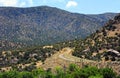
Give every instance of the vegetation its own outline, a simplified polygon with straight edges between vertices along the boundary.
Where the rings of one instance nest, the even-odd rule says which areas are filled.
[[[101,22],[96,22],[92,23],[89,27],[91,28],[83,29],[81,31],[81,26],[80,25],[81,19],[79,18],[77,17],[83,17],[84,16],[84,19],[82,18],[84,21],[86,25],[92,22],[89,20],[92,19],[85,15],[79,15],[76,16],[67,12],[63,12],[64,11],[55,8],[49,9],[51,10],[47,10],[45,9],[50,7],[40,7],[42,8],[37,7],[32,9],[32,12],[30,8],[23,10],[18,9],[18,11],[14,8],[14,12],[11,12],[10,7],[8,11],[6,8],[5,12],[9,11],[13,14],[8,15],[9,18],[6,18],[6,20],[13,19],[4,24],[4,22],[1,29],[0,30],[2,33],[0,33],[1,37],[0,38],[0,67],[1,69],[0,78],[118,78],[111,68],[103,68],[99,69],[95,67],[86,66],[82,69],[77,66],[73,64],[70,65],[68,69],[56,68],[55,72],[51,72],[51,68],[46,71],[45,71],[41,69],[36,69],[36,62],[40,61],[44,64],[45,59],[51,56],[55,53],[63,48],[67,47],[71,47],[75,49],[74,50],[73,55],[82,58],[99,61],[103,59],[104,57],[105,61],[107,61],[111,60],[112,61],[120,61],[120,31],[120,26],[119,28],[120,20],[120,15],[115,17],[115,19],[110,21],[102,28],[83,40],[78,39],[72,40],[72,39],[80,37],[86,37],[86,36],[97,29],[99,25],[97,24],[97,27],[95,24],[98,23],[101,24]],[[2,70],[3,67],[8,68],[6,67],[11,67],[11,69],[16,69],[8,72]],[[44,46],[44,44],[53,43],[61,41],[65,41],[63,40],[69,40],[69,41],[57,43],[56,44]],[[32,44],[37,45],[43,45],[41,46],[36,46],[28,48],[16,49],[18,48],[25,47],[29,45],[31,46]],[[89,15],[95,18],[99,18],[101,21],[100,16]],[[3,14],[4,17],[8,14],[4,15],[4,12],[5,11],[1,11],[0,14]],[[20,19],[21,21],[17,26],[15,23],[19,21],[19,20]],[[14,20],[13,16],[16,16],[16,18],[19,18],[18,20]],[[37,18],[44,18],[41,24],[40,21],[42,20]],[[113,51],[118,51],[116,55]],[[71,16],[70,18],[66,18],[66,15],[68,15],[67,17]],[[62,13],[61,18],[58,16]],[[54,21],[57,17],[58,21]],[[72,26],[69,22],[73,22]],[[76,32],[71,31],[71,27],[73,31],[74,29],[75,31]],[[111,48],[112,52],[108,52]],[[31,17],[28,19],[27,15]],[[33,21],[37,22],[35,25]],[[29,64],[28,67],[24,65]],[[95,25],[95,30],[90,29],[94,29],[94,25]],[[54,17],[54,14],[56,14],[56,17]],[[7,50],[9,49],[15,49],[13,50]],[[41,17],[38,17],[38,13],[39,15]],[[32,20],[34,18],[37,20]],[[54,19],[52,22],[50,20]],[[44,25],[45,21],[47,23]],[[62,18],[65,18],[64,21]],[[50,15],[47,13],[51,13]],[[64,13],[66,14],[64,17]],[[100,20],[94,19],[98,21]],[[62,23],[61,20],[59,19],[62,19]],[[3,10],[5,9],[0,9]],[[51,11],[54,10],[56,11]],[[55,26],[52,25],[54,24]],[[82,32],[83,34],[81,35]],[[8,51],[3,51],[6,50]]]
[[[44,46],[39,46],[35,47],[32,47],[23,49],[19,49],[15,50],[7,51],[0,52],[0,58],[1,56],[0,63],[0,67],[12,66],[13,67],[18,64],[24,64],[22,65],[27,64],[33,63],[39,61],[45,62],[44,61],[45,59],[49,57],[56,52],[54,51],[57,51],[56,48],[55,48],[52,46],[49,47],[51,48],[47,47],[49,48],[44,48]]]
[[[99,69],[95,67],[86,66],[82,68],[80,68],[76,65],[75,64],[71,64],[67,69],[63,69],[59,67],[58,66],[54,72],[50,72],[52,71],[49,69],[45,71],[42,69],[37,69],[30,71],[32,72],[24,71],[21,72],[14,70],[6,72],[4,72],[0,73],[0,78],[119,78],[119,75],[118,77],[114,71],[113,73],[113,70],[109,68],[103,68]]]
[[[68,40],[72,40],[76,38],[84,38],[90,34],[96,31],[96,29],[100,28],[107,20],[112,18],[117,14],[111,13],[109,13],[97,15],[88,15],[71,13],[66,11],[62,10],[52,7],[43,6],[41,7],[23,8],[2,7],[0,7],[0,17],[1,15],[0,24],[0,39],[1,41],[5,41],[6,40],[8,42],[13,43],[16,45],[10,44],[2,44],[0,41],[0,50],[7,50],[13,48],[19,48],[17,44],[18,43],[23,44],[20,46],[23,47],[22,45],[42,45],[64,41]],[[13,46],[15,47],[12,47]]]
[[[120,58],[120,36],[119,38],[120,32],[120,24],[119,26],[120,22],[120,18],[117,17],[120,17],[120,15],[117,16],[113,19],[115,20],[110,20],[104,27],[99,30],[96,31],[96,33],[94,33],[88,37],[84,40],[78,41],[73,41],[77,43],[74,44],[78,44],[74,46],[75,48],[75,52],[72,54],[75,56],[82,57],[80,58],[85,58],[93,60],[102,60],[104,57],[107,62],[109,60],[114,61],[118,61],[120,60],[119,56]],[[72,41],[71,43],[73,43]],[[115,53],[116,52],[118,53]]]

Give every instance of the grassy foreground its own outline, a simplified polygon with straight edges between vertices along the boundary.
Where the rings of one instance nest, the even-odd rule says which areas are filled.
[[[70,64],[69,67],[64,69],[59,67],[56,67],[56,70],[53,72],[51,72],[51,69],[46,70],[46,71],[42,69],[37,69],[30,71],[22,71],[22,72],[14,70],[6,72],[4,72],[0,73],[0,78],[120,78],[120,76],[116,75],[116,74],[112,69],[108,68],[103,68],[97,69],[99,68],[88,66],[84,66],[83,68],[79,68],[78,66],[74,64]]]

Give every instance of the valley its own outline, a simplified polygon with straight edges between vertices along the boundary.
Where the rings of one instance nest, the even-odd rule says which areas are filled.
[[[64,78],[63,74],[68,78],[103,78],[119,78],[120,74],[120,14],[116,13],[92,14],[83,14],[73,13],[53,7],[43,6],[40,7],[22,8],[5,7],[1,7],[0,10],[0,69],[1,75],[0,73],[0,78],[5,78],[5,74],[10,72],[10,74],[18,73],[22,73],[23,77],[19,77],[22,78],[24,77],[24,72],[27,73],[31,76],[30,78],[34,78],[33,75],[34,73],[35,78],[42,78],[39,74],[43,74],[42,75],[43,78],[55,78],[60,75],[61,77],[59,78]],[[29,77],[25,77],[25,78],[29,78]],[[44,77],[47,76],[49,77]]]
[[[75,64],[79,66],[81,68],[82,68],[87,65],[90,66],[94,66],[100,68],[107,68],[105,67],[111,68],[118,74],[120,74],[120,62],[118,61],[95,61],[84,58],[80,58],[72,55],[73,51],[74,53],[74,48],[73,48],[68,47],[64,48],[61,50],[57,52],[50,57],[46,58],[47,59],[43,62],[38,60],[39,61],[23,64],[18,64],[14,66],[17,67],[17,70],[26,70],[24,69],[28,67],[29,71],[31,71],[29,67],[38,68],[36,69],[43,68],[45,70],[52,69],[53,73],[55,71],[56,67],[60,67],[65,69],[69,67],[70,64]],[[1,71],[8,71],[14,69],[14,67],[10,67],[12,66],[8,67],[5,67],[1,68]],[[19,68],[20,67],[22,68]]]
[[[1,39],[0,46],[0,50],[6,50],[18,48],[22,48],[30,46],[45,45],[57,43],[62,42],[69,40],[79,39],[82,38],[82,39],[85,38],[96,31],[98,29],[102,27],[109,19],[113,19],[113,17],[118,13],[113,13],[95,14],[92,15],[73,13],[63,10],[53,7],[43,6],[39,6],[41,7],[22,8],[3,7],[0,7],[0,41]],[[14,44],[14,46],[10,44],[10,46],[3,44],[4,41],[9,42]],[[20,46],[20,47],[17,46],[21,45]],[[12,46],[14,47],[11,47]],[[7,48],[4,48],[5,47]]]

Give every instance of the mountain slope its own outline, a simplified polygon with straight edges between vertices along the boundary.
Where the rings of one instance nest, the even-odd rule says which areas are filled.
[[[10,41],[15,43],[18,42],[29,44],[33,44],[40,45],[52,43],[68,40],[71,40],[77,38],[84,38],[90,34],[94,32],[98,29],[109,19],[113,18],[116,14],[112,13],[108,16],[108,14],[98,15],[88,15],[72,13],[52,7],[43,6],[41,7],[23,8],[15,8],[7,7],[9,8],[1,7],[0,10],[0,40],[5,40]]]
[[[50,66],[58,65],[67,66],[66,62],[71,63],[71,61],[75,62],[76,64],[78,63],[81,65],[86,65],[86,62],[88,66],[90,62],[96,62],[94,63],[96,64],[92,63],[92,65],[97,66],[105,66],[110,67],[108,66],[115,67],[112,69],[117,70],[118,74],[120,69],[119,63],[118,61],[120,60],[119,56],[120,46],[120,15],[117,16],[113,19],[115,20],[109,20],[109,21],[104,27],[99,30],[95,31],[97,32],[88,37],[84,40],[74,40],[61,43],[59,43],[52,45],[41,46],[31,47],[23,49],[19,49],[11,51],[9,50],[0,52],[0,67],[2,72],[3,70],[1,69],[5,69],[8,70],[14,68],[12,69],[16,69],[20,71],[25,70],[29,71],[35,69],[37,65],[38,66],[41,66],[43,63],[43,68],[45,64],[45,69],[46,67],[46,63],[48,65],[47,68]],[[99,60],[108,61],[116,61],[114,62],[103,62]],[[71,56],[71,54],[72,52],[74,56]],[[80,57],[80,58],[73,57],[75,56]],[[50,59],[49,58],[49,57],[53,59],[52,60]],[[95,61],[90,61],[92,60],[97,60]],[[56,59],[59,58],[60,60]],[[83,58],[85,59],[80,59]],[[91,60],[86,60],[89,59]],[[58,53],[59,55],[57,55]],[[55,57],[54,59],[54,55]],[[61,61],[62,60],[64,61]],[[98,61],[100,62],[97,62]]]
[[[84,58],[95,60],[111,61],[120,61],[120,14],[116,16],[115,17],[113,20],[108,20],[110,21],[106,23],[104,27],[99,30],[95,31],[97,32],[93,34],[84,40],[80,42],[78,43],[80,44],[77,44],[75,52],[72,54],[79,57]]]

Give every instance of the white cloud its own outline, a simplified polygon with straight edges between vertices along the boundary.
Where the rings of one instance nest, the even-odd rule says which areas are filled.
[[[32,6],[33,4],[33,0],[23,0],[25,1],[17,0],[0,0],[0,5],[3,6],[7,6],[18,7],[22,7],[27,5],[25,4]]]
[[[19,6],[20,7],[22,7],[26,5],[26,2],[21,2]]]
[[[0,0],[0,4],[4,6],[17,6],[18,0]]]
[[[75,7],[79,4],[77,2],[73,1],[68,1],[68,3],[66,5],[67,8],[74,7]]]
[[[32,5],[33,5],[33,0],[28,0],[29,4]]]

